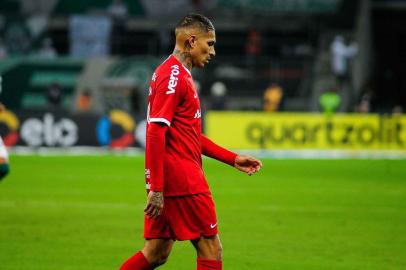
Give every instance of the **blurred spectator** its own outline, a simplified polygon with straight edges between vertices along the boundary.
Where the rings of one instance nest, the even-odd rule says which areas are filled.
[[[248,35],[248,37],[245,45],[246,55],[246,60],[248,68],[253,69],[258,58],[261,55],[262,51],[262,38],[260,33],[256,30],[251,30]]]
[[[360,101],[356,108],[356,112],[361,113],[369,113],[371,110],[371,103],[372,97],[372,93],[373,92],[367,91],[366,92],[362,94]]]
[[[0,37],[0,59],[4,59],[7,58],[8,54],[7,48],[6,47],[3,43],[2,39]]]
[[[226,85],[222,82],[217,81],[219,82],[212,83],[214,84],[211,87],[211,109],[216,110],[225,110],[226,108],[226,96],[227,90]]]
[[[401,105],[397,105],[393,107],[392,112],[393,115],[400,116],[403,114],[403,107]]]
[[[128,13],[128,9],[125,3],[124,4],[122,0],[113,0],[112,2],[107,9],[107,11],[113,18],[120,19],[127,17]]]
[[[283,90],[279,85],[275,84],[271,84],[268,88],[265,89],[263,97],[263,110],[267,112],[274,112],[278,111],[282,108],[283,98]]]
[[[348,68],[349,60],[356,55],[358,51],[358,47],[356,43],[352,43],[351,45],[347,46],[344,41],[344,38],[340,35],[336,35],[332,43],[330,49],[332,61],[331,59],[331,67],[334,74],[339,80],[341,82],[346,79],[349,73]]]
[[[38,56],[45,59],[53,59],[57,57],[57,52],[55,48],[53,46],[52,40],[49,38],[45,38],[42,43],[42,47],[40,49],[38,53]]]
[[[62,91],[61,86],[57,83],[52,83],[47,90],[46,95],[46,97],[48,101],[49,106],[52,108],[57,108],[61,105],[62,99]]]
[[[69,17],[70,52],[73,57],[89,58],[90,57],[98,57],[108,55],[110,51],[111,41],[111,36],[113,23],[111,17],[98,16],[74,15]]]
[[[331,115],[338,111],[341,105],[341,97],[337,94],[337,90],[333,88],[334,89],[329,89],[322,94],[319,98],[319,102],[322,112],[328,115]]]
[[[87,89],[86,89],[82,92],[81,92],[77,100],[77,110],[80,111],[88,111],[90,108],[92,100],[90,91]]]

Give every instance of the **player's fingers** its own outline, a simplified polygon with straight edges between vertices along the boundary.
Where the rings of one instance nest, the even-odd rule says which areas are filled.
[[[156,219],[159,215],[159,210],[160,212],[159,207],[155,206],[153,212],[151,216],[152,216],[152,218]]]
[[[259,171],[260,169],[260,167],[258,166],[254,166],[251,171],[252,171],[252,175],[253,174]]]
[[[154,206],[150,204],[146,210],[145,213],[146,215],[151,216],[154,210]]]
[[[150,202],[149,204],[148,202],[144,209],[144,213],[145,212],[149,211],[149,209],[151,206]]]
[[[162,214],[163,212],[163,208],[161,208],[160,210],[159,208],[158,216]]]
[[[242,167],[241,170],[246,173],[249,174],[250,174],[250,170],[251,171],[249,167]]]
[[[256,160],[255,165],[257,167],[262,167],[262,162],[260,160]]]
[[[258,160],[256,158],[249,156],[248,159],[252,164],[257,164],[258,162]]]
[[[261,162],[257,160],[254,164],[255,167],[257,168],[261,168],[262,167],[262,163]]]
[[[159,208],[157,213],[157,217],[160,217],[158,216],[162,215],[163,211],[163,209],[161,208]]]
[[[146,215],[151,218],[155,218],[154,217],[155,208],[154,207],[152,207],[150,208],[149,209],[147,213],[146,211]]]
[[[147,214],[150,218],[154,218],[154,209],[152,208],[150,212]]]

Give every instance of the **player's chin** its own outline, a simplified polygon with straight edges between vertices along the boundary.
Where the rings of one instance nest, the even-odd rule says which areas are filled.
[[[201,62],[201,67],[203,67],[209,64],[209,60],[205,60]]]

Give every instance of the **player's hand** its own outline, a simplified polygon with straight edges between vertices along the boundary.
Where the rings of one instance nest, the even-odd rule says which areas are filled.
[[[164,204],[164,199],[163,194],[162,192],[158,192],[150,191],[148,194],[146,207],[145,207],[144,211],[147,216],[154,219],[158,217],[162,212]]]
[[[251,176],[253,174],[259,171],[260,170],[262,166],[262,162],[250,156],[240,155],[238,155],[235,160],[234,167],[241,171],[246,173]]]

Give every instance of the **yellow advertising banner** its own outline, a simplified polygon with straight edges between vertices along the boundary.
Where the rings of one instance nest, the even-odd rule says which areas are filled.
[[[275,113],[253,112],[208,112],[205,117],[205,128],[207,136],[222,146],[234,149],[393,149],[406,150],[406,116],[394,116],[370,114],[337,114],[333,116],[327,116],[322,114],[302,113]]]

